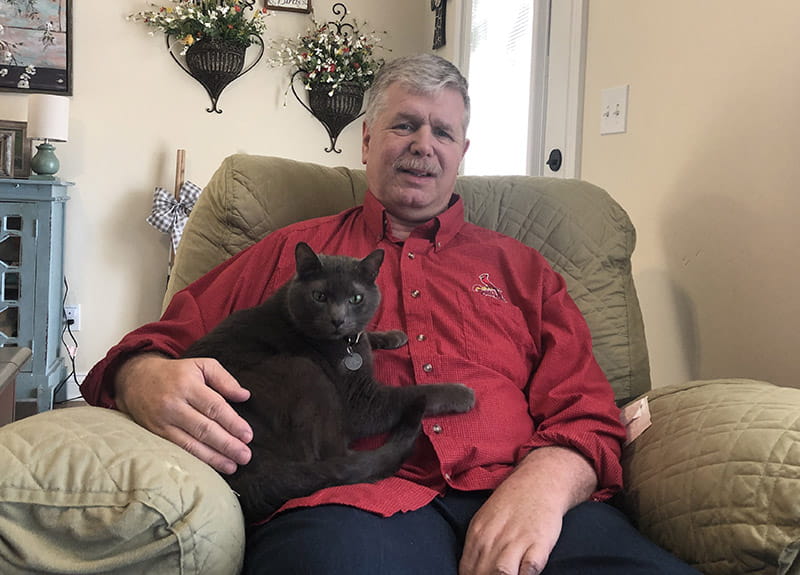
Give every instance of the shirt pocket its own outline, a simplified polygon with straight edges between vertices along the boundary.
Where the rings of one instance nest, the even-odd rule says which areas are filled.
[[[528,382],[537,352],[536,346],[524,315],[520,309],[504,300],[474,292],[459,293],[459,303],[464,336],[464,346],[468,359],[501,374],[512,381],[520,388],[524,387]]]

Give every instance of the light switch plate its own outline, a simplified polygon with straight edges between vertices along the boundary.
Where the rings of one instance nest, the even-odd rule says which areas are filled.
[[[627,111],[628,105],[629,85],[615,87],[602,90],[601,95],[601,109],[600,132],[601,135],[625,133],[627,129]]]

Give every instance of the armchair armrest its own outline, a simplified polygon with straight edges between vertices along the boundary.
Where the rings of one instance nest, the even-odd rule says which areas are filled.
[[[708,575],[748,572],[791,574],[800,573],[800,560],[796,560],[800,541],[800,438],[800,390],[751,380],[730,379],[694,382],[657,389],[648,393],[653,425],[625,449],[623,455],[626,488],[625,499],[629,512],[644,534]]]
[[[41,413],[0,428],[0,555],[0,572],[5,574],[37,572],[80,573],[198,573],[231,574],[239,572],[243,555],[244,526],[239,502],[224,480],[211,468],[173,444],[143,429],[120,412],[94,407],[77,407]]]

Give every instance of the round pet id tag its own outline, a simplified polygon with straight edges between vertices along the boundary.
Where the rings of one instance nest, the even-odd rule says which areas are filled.
[[[344,357],[343,362],[345,368],[351,371],[356,371],[360,369],[363,364],[363,360],[362,356],[358,353],[353,353]]]

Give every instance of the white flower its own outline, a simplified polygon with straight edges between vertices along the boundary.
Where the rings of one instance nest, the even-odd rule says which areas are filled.
[[[5,77],[8,73],[8,68],[4,68],[0,69],[0,77]]]

